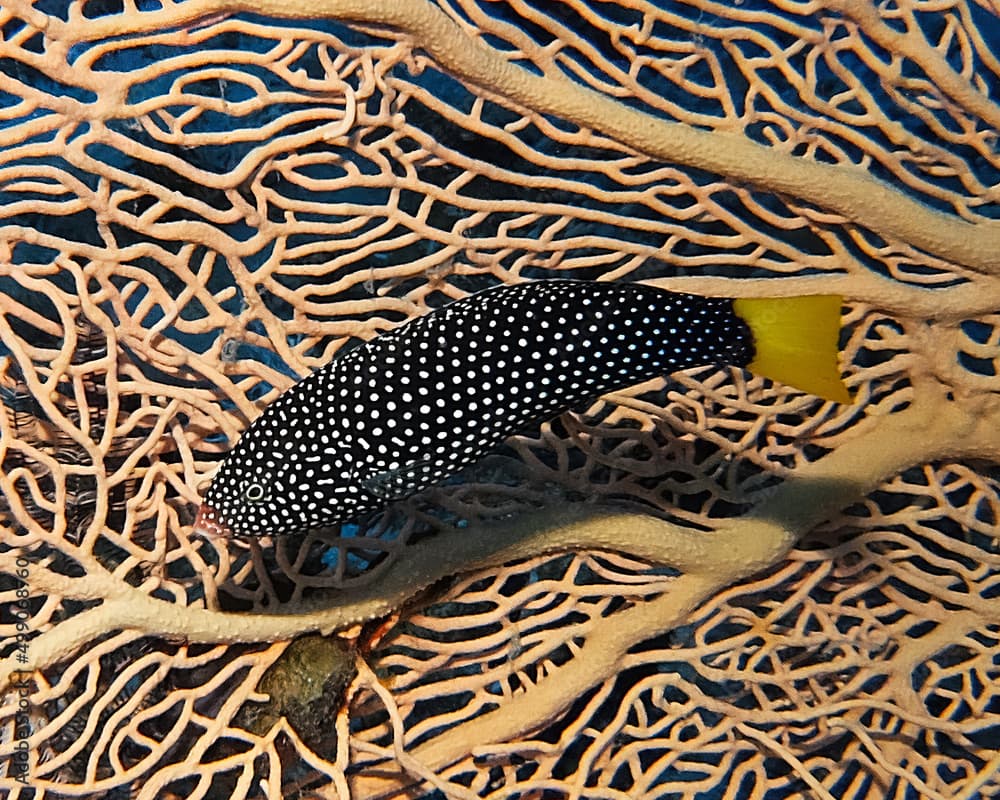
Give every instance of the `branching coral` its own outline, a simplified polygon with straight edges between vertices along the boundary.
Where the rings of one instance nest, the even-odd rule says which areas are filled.
[[[0,708],[1,786],[16,798],[29,786],[53,796],[393,796],[439,789],[448,796],[677,796],[973,797],[997,791],[998,566],[1000,369],[996,15],[988,3],[680,3],[384,2],[234,2],[34,4],[11,0],[0,11],[0,356],[0,483],[7,505],[0,554],[4,700]],[[548,275],[629,280],[734,297],[840,291],[848,300],[843,358],[858,400],[851,408],[820,403],[749,375],[705,370],[639,386],[527,434],[465,476],[367,523],[303,540],[210,542],[189,539],[192,506],[219,456],[276,393],[353,342],[484,285]],[[311,715],[263,692],[302,659],[287,643],[313,632],[342,637],[344,658],[316,658]],[[307,721],[342,705],[325,735]]]

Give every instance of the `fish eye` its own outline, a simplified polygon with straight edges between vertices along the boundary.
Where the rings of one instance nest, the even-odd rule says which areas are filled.
[[[244,499],[249,502],[254,503],[261,502],[265,496],[265,490],[263,485],[259,483],[252,483],[244,490]]]

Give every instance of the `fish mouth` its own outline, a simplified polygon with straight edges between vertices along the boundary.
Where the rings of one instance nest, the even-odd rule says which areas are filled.
[[[202,504],[197,513],[193,528],[193,534],[212,539],[234,536],[231,530],[222,519],[216,509],[206,504]]]

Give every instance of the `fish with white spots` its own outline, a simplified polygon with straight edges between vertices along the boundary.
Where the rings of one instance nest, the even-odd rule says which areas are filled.
[[[528,282],[484,290],[403,324],[332,361],[282,394],[244,433],[215,476],[197,516],[196,530],[204,534],[251,536],[299,533],[358,518],[432,485],[482,457],[508,437],[612,391],[689,367],[712,365],[745,367],[839,402],[851,401],[836,364],[841,298],[830,296],[777,299],[734,300],[668,292],[642,284],[558,280]]]

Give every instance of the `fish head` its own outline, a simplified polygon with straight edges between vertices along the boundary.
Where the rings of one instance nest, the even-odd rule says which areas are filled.
[[[301,421],[289,417],[286,404],[279,398],[246,431],[221,465],[204,497],[195,522],[195,533],[209,537],[227,536],[252,537],[303,533],[352,519],[356,516],[360,491],[350,469],[350,444],[328,427],[318,423],[315,417]]]

